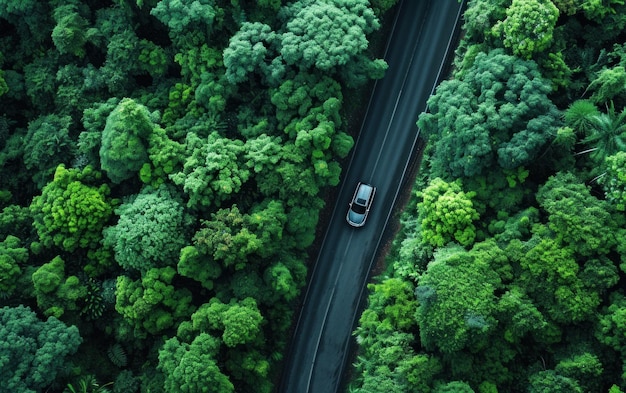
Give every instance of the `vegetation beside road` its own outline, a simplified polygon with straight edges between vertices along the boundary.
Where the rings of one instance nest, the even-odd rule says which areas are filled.
[[[624,333],[626,258],[626,217],[624,164],[626,155],[626,49],[623,31],[626,24],[626,6],[620,2],[525,0],[470,0],[465,15],[464,30],[451,77],[440,85],[429,102],[429,112],[422,114],[417,122],[428,142],[412,200],[402,217],[402,227],[387,260],[388,269],[371,283],[368,305],[354,334],[359,346],[350,392],[616,392],[626,391],[626,344]]]

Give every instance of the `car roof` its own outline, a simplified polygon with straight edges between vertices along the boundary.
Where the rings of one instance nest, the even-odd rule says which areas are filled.
[[[357,192],[356,200],[357,199],[362,199],[365,201],[367,201],[372,193],[373,189],[374,188],[370,185],[363,183],[361,183]]]

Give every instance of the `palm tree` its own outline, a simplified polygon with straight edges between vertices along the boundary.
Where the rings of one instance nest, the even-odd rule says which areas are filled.
[[[592,118],[600,114],[594,103],[588,100],[582,99],[573,102],[565,112],[564,117],[565,124],[570,127],[579,134],[588,135],[593,127],[592,122]]]
[[[566,113],[566,123],[568,122],[579,130],[588,134],[582,141],[583,144],[594,145],[590,148],[576,153],[576,155],[590,153],[591,158],[598,163],[603,163],[605,158],[620,151],[626,151],[626,111],[623,109],[618,115],[612,102],[607,107],[607,113],[602,113],[592,110],[585,104],[586,108],[582,108],[575,107],[576,103],[571,106]]]

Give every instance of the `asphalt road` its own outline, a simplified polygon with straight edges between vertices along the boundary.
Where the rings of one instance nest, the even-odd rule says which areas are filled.
[[[372,265],[406,172],[409,160],[416,146],[419,132],[415,123],[419,114],[427,108],[426,101],[441,78],[448,52],[454,50],[452,39],[460,17],[462,5],[456,0],[403,0],[384,56],[389,65],[386,76],[376,84],[359,138],[356,142],[351,161],[339,190],[338,200],[323,241],[319,255],[309,279],[309,283],[283,372],[279,393],[338,393],[349,356],[349,348],[353,340],[351,336]],[[378,187],[366,225],[362,228],[352,228],[346,222],[347,205],[359,180]]]

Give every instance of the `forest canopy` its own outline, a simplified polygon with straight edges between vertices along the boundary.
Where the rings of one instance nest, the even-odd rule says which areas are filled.
[[[272,392],[280,373],[292,321],[307,275],[310,249],[327,195],[340,182],[342,167],[357,138],[358,116],[352,115],[367,98],[371,80],[382,77],[387,65],[370,45],[395,1],[341,0],[254,1],[194,0],[22,1],[0,0],[0,348],[1,392],[21,393],[42,392]],[[356,104],[349,108],[344,97]]]
[[[623,1],[469,0],[464,16],[463,30],[450,74],[429,100],[429,111],[418,115],[417,124],[427,142],[410,201],[400,217],[400,229],[385,260],[384,270],[369,286],[369,298],[354,334],[358,347],[349,392],[580,392],[617,393],[626,391],[626,353],[624,345],[624,281],[626,276],[624,196],[624,165],[626,157],[626,85],[624,81],[626,6]]]

